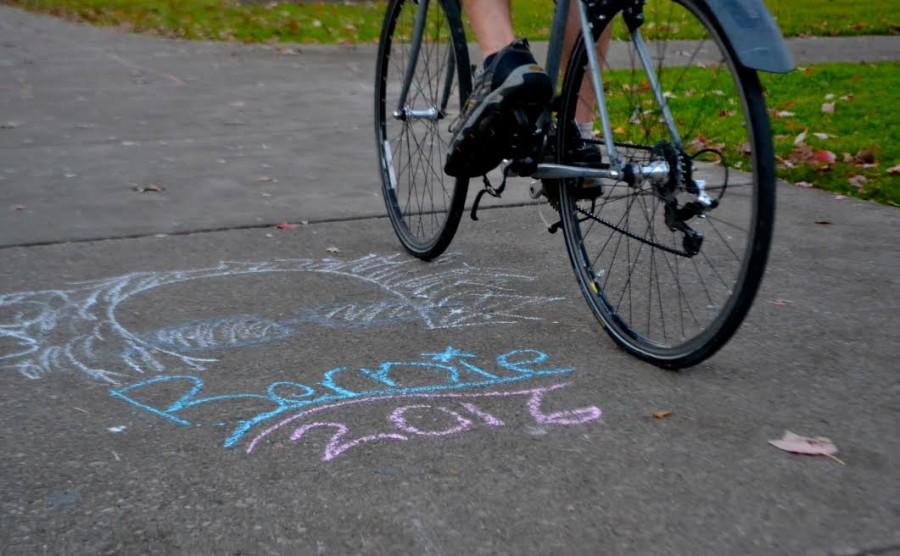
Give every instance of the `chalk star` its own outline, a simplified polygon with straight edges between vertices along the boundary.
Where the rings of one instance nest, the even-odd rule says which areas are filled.
[[[432,361],[444,363],[448,363],[457,358],[475,357],[475,354],[467,353],[456,349],[449,345],[442,353],[424,353],[419,355],[431,358]]]

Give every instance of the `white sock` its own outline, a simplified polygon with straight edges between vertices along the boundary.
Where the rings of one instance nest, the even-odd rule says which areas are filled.
[[[576,122],[581,138],[587,140],[593,139],[593,121],[589,122]]]

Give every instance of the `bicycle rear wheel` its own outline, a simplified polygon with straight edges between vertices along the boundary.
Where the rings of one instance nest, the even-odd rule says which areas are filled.
[[[390,221],[404,248],[414,256],[427,260],[439,256],[450,243],[458,227],[466,199],[468,180],[452,178],[444,174],[443,167],[450,139],[448,124],[456,118],[471,89],[469,61],[458,4],[455,0],[392,0],[387,7],[378,53],[375,89],[375,130],[381,173],[382,191]],[[420,2],[426,2],[427,14],[417,60],[412,60],[412,43]],[[415,68],[405,105],[398,107],[407,67],[414,62]]]
[[[665,160],[671,169],[666,183],[605,183],[602,191],[569,179],[560,189],[560,213],[568,252],[585,300],[611,337],[627,351],[658,366],[680,368],[698,364],[721,348],[735,332],[751,306],[764,272],[772,232],[775,198],[774,154],[762,90],[756,73],[738,65],[731,44],[703,3],[693,0],[647,0],[642,27],[663,92],[680,133],[680,142],[673,138],[620,15],[611,20],[614,39],[604,61],[603,76],[614,142],[625,163],[647,164],[653,160]],[[580,39],[572,54],[564,84],[558,130],[573,121],[589,75],[585,50]],[[573,134],[558,132],[557,161],[566,164]],[[701,199],[701,184],[715,206],[701,214],[689,213]]]

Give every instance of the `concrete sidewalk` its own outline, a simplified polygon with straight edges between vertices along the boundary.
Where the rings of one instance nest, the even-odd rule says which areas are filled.
[[[372,135],[372,92],[374,47],[252,47],[230,44],[169,41],[77,25],[0,6],[0,66],[3,70],[0,96],[0,146],[0,246],[204,230],[278,223],[366,217],[383,214]],[[870,37],[854,39],[802,39],[790,42],[800,64],[824,60],[882,60],[900,53],[900,37]],[[512,187],[502,203],[529,202],[525,187]],[[164,191],[140,193],[145,187]]]
[[[888,207],[789,186],[780,187],[776,235],[765,280],[749,317],[733,340],[715,358],[676,374],[649,367],[615,348],[584,306],[559,235],[547,234],[534,206],[500,207],[462,225],[449,254],[427,265],[400,254],[379,195],[370,138],[371,56],[340,48],[313,48],[287,54],[268,48],[159,40],[84,27],[0,7],[0,150],[0,437],[0,554],[379,554],[900,555],[900,461],[897,315],[900,311],[900,211]],[[832,438],[843,462],[783,453],[767,444],[785,431]],[[288,231],[263,226],[285,220],[312,222]],[[155,184],[162,192],[133,191]]]

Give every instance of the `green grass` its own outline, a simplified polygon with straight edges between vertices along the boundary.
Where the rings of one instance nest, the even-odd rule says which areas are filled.
[[[765,75],[763,81],[769,93],[768,104],[775,111],[793,112],[796,116],[784,118],[772,117],[772,128],[776,138],[776,153],[790,161],[796,135],[808,130],[806,142],[814,149],[832,151],[839,160],[827,169],[801,164],[794,169],[779,167],[779,176],[791,182],[804,181],[834,192],[854,195],[900,207],[900,174],[889,175],[886,170],[900,164],[900,116],[897,112],[897,92],[900,88],[900,62],[874,64],[826,64],[813,66],[784,76]],[[843,162],[845,152],[854,157],[862,151],[871,151],[878,165],[866,168],[856,163]],[[847,179],[857,175],[865,176],[868,180],[862,190],[852,186]],[[834,113],[822,113],[822,103],[835,102]],[[817,138],[813,133],[826,133],[833,136],[826,139]],[[834,100],[826,101],[826,95],[834,95]]]
[[[793,182],[805,182],[826,190],[900,206],[900,174],[888,174],[888,169],[900,164],[900,117],[896,111],[897,91],[900,87],[900,62],[873,64],[826,64],[807,67],[786,75],[763,75],[778,164],[778,177]],[[722,150],[728,167],[748,168],[747,139],[733,81],[723,67],[674,69],[662,74],[663,89],[670,94],[669,105],[690,152],[706,146]],[[617,142],[653,144],[669,136],[643,75],[617,70],[605,72],[608,105]],[[822,112],[824,103],[835,103],[834,113]],[[853,176],[864,176],[865,185],[850,183]],[[640,104],[643,114],[634,109]]]
[[[385,7],[384,1],[349,4],[335,3],[274,4],[242,4],[237,0],[0,0],[4,3],[98,25],[121,27],[132,31],[180,38],[256,42],[340,43],[347,42],[369,42],[377,40]],[[829,35],[895,34],[900,32],[900,0],[880,0],[876,2],[860,2],[856,0],[766,0],[786,36]],[[551,0],[517,0],[513,3],[515,28],[518,34],[536,40],[547,38],[552,6]],[[673,35],[680,38],[693,38],[698,35],[691,25],[679,25]],[[656,0],[649,0],[651,10]]]

